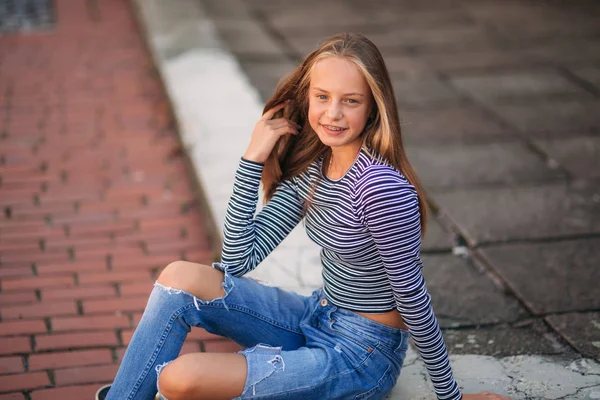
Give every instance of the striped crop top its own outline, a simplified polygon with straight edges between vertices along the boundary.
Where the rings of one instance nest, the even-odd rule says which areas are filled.
[[[324,291],[334,305],[350,310],[369,313],[381,313],[397,308],[409,329],[434,386],[438,399],[461,399],[461,393],[454,379],[440,328],[432,310],[430,297],[421,271],[422,265],[420,258],[421,233],[419,205],[416,191],[404,176],[382,158],[362,147],[350,169],[339,180],[331,180],[323,174],[323,156],[313,162],[305,172],[280,184],[272,198],[264,208],[255,216],[263,164],[241,159],[236,175],[234,185],[225,220],[222,263],[233,276],[241,276],[255,268],[288,234],[304,217],[307,235],[321,247],[321,260],[323,271]],[[305,211],[304,202],[310,198],[310,206]]]

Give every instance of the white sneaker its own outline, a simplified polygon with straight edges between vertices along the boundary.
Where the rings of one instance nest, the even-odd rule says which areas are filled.
[[[95,400],[104,400],[106,397],[111,386],[109,383],[108,385],[103,386],[97,390],[95,397]]]
[[[106,397],[111,386],[112,385],[108,384],[98,389],[95,396],[95,400],[105,400]],[[154,399],[155,400],[160,400],[160,395],[157,393]]]

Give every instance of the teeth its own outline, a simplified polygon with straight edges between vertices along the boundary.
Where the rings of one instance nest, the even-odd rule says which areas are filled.
[[[325,125],[326,128],[332,130],[336,131],[340,131],[344,129],[345,128],[334,127],[336,126]]]

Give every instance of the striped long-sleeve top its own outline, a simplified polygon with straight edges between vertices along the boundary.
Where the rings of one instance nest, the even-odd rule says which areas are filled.
[[[350,310],[371,313],[381,313],[397,308],[405,321],[427,369],[438,399],[458,399],[462,396],[453,376],[442,334],[432,309],[430,297],[423,277],[420,257],[421,231],[418,197],[414,188],[403,175],[381,157],[363,147],[350,169],[339,180],[330,180],[323,172],[323,157],[318,158],[304,173],[281,183],[267,205],[255,216],[263,164],[241,159],[236,175],[234,185],[225,220],[222,262],[234,276],[241,276],[255,268],[288,234],[304,217],[307,235],[322,248],[320,255],[325,293],[334,305]],[[308,199],[309,207],[303,207]]]

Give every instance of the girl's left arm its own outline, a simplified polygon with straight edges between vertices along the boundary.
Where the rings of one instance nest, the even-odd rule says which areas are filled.
[[[354,208],[357,214],[371,233],[387,273],[396,300],[397,308],[405,321],[427,369],[438,399],[460,399],[462,395],[454,379],[443,337],[431,305],[431,300],[421,271],[422,265],[420,258],[421,232],[418,196],[414,188],[404,177],[391,167],[380,165],[375,165],[368,168],[362,175],[356,184],[354,198]]]

